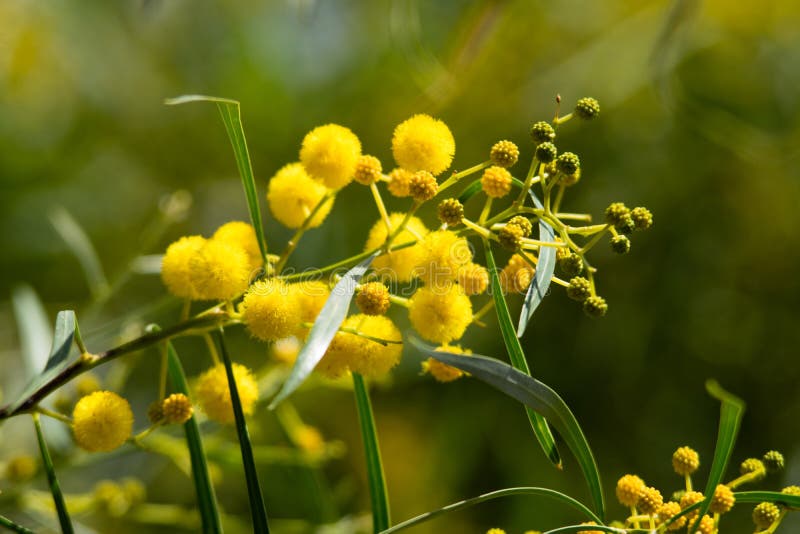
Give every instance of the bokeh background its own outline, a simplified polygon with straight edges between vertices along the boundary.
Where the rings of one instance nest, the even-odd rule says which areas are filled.
[[[612,200],[647,206],[656,214],[653,231],[636,236],[630,256],[615,257],[602,245],[594,255],[600,291],[611,304],[607,318],[591,321],[555,286],[523,340],[534,375],[560,392],[583,425],[604,475],[612,516],[625,513],[613,500],[613,482],[623,473],[636,472],[658,488],[677,489],[681,481],[671,472],[670,455],[677,446],[691,444],[710,461],[716,437],[718,404],[704,393],[704,381],[712,376],[749,403],[733,463],[775,447],[787,454],[787,470],[763,483],[769,490],[800,481],[800,328],[800,120],[800,4],[793,1],[446,1],[197,1],[41,2],[2,0],[0,8],[0,381],[6,402],[16,393],[48,346],[44,332],[59,309],[75,308],[90,349],[101,350],[133,336],[148,322],[172,323],[179,309],[153,272],[154,257],[179,235],[211,232],[224,221],[248,217],[231,151],[215,109],[207,104],[165,108],[163,99],[191,92],[239,99],[259,188],[285,162],[294,161],[304,132],[321,123],[336,122],[352,127],[369,151],[391,166],[390,137],[395,124],[419,111],[447,121],[457,138],[456,169],[483,161],[492,143],[505,137],[518,143],[526,159],[533,149],[526,132],[533,121],[552,118],[558,93],[568,109],[581,96],[595,96],[603,106],[599,120],[561,127],[558,146],[580,154],[584,179],[568,193],[565,208],[600,215]],[[523,485],[547,486],[589,500],[577,466],[567,452],[563,474],[545,462],[519,405],[471,379],[444,386],[419,375],[419,356],[409,349],[391,382],[376,388],[373,395],[395,521],[492,489]],[[355,532],[369,524],[365,470],[352,395],[344,388],[315,383],[294,398],[297,414],[330,442],[322,455],[305,454],[287,438],[286,423],[262,408],[252,421],[268,506],[276,532]],[[180,468],[181,449],[161,455],[130,451],[92,458],[74,452],[62,430],[49,424],[62,480],[84,531],[161,532],[193,528],[191,481]],[[569,511],[534,498],[514,497],[481,505],[423,525],[412,532],[481,532],[498,525],[512,533],[556,527],[579,519]],[[356,185],[341,194],[326,225],[309,234],[293,260],[296,266],[320,265],[359,251],[375,216],[366,190]],[[246,493],[231,430],[204,427],[218,447],[218,491],[230,532],[249,530]],[[140,428],[154,395],[157,353],[151,350],[100,371],[100,378],[132,399]],[[41,474],[24,486],[0,479],[0,511],[44,531],[53,526]],[[147,512],[85,505],[97,480],[137,476],[147,487]],[[35,451],[32,424],[24,418],[0,425],[0,459]],[[266,390],[281,375],[265,348],[234,331],[235,358],[263,371]],[[473,329],[463,343],[477,352],[504,356],[494,320],[485,330]],[[191,374],[208,366],[203,344],[180,340],[178,347]],[[725,524],[724,533],[751,532],[748,507],[742,505]],[[290,234],[267,216],[266,231],[273,248],[280,248]],[[82,254],[81,228],[98,253],[100,267]],[[782,530],[800,529],[795,517]]]

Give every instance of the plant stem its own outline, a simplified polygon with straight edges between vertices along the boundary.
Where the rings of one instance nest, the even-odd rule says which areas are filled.
[[[73,534],[74,531],[59,483],[57,478],[49,451],[42,430],[39,418],[39,414],[34,412],[32,415],[37,436],[40,451],[43,463],[59,520],[60,526],[63,534]]]

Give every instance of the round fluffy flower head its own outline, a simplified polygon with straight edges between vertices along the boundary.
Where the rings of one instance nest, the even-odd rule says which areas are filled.
[[[608,306],[604,298],[594,295],[596,296],[590,296],[583,302],[583,310],[589,317],[596,318],[603,317],[607,312]]]
[[[506,168],[513,166],[518,161],[519,155],[519,150],[516,144],[506,140],[502,140],[493,145],[490,151],[490,159],[494,165]]]
[[[701,520],[697,532],[700,534],[715,534],[717,531],[716,527],[716,523],[712,517],[708,515],[704,515]]]
[[[612,251],[618,254],[627,254],[630,250],[631,245],[630,241],[628,237],[624,235],[617,235],[612,237],[611,242],[611,247]]]
[[[161,274],[162,280],[171,294],[184,299],[197,299],[197,295],[190,272],[190,262],[196,257],[206,241],[201,235],[182,237],[168,247],[162,259]]]
[[[467,374],[459,369],[441,362],[434,358],[430,357],[421,363],[423,372],[429,374],[437,381],[443,383],[451,382]],[[465,351],[460,346],[454,345],[442,345],[435,350],[438,352],[444,352],[467,355],[471,354],[471,351]]]
[[[195,256],[190,261],[190,274],[198,300],[229,300],[244,292],[248,286],[251,273],[249,257],[243,249],[224,242],[212,239],[206,241]]]
[[[584,120],[589,120],[595,118],[600,112],[600,107],[599,103],[596,99],[589,97],[585,97],[578,100],[574,112],[577,117]]]
[[[576,185],[580,181],[581,175],[581,170],[579,167],[574,174],[563,174],[559,175],[559,183],[565,186],[570,187]]]
[[[619,501],[623,506],[632,507],[637,505],[646,487],[644,482],[639,476],[627,474],[619,479],[616,486],[616,495]]]
[[[591,285],[587,278],[581,277],[575,277],[571,279],[567,288],[567,295],[570,299],[582,302],[586,301],[591,295]]]
[[[442,223],[452,226],[459,225],[462,221],[464,213],[464,208],[461,202],[454,198],[448,198],[441,201],[437,207],[438,217]]]
[[[628,235],[632,234],[635,229],[635,223],[630,215],[627,215],[620,220],[615,226],[615,227],[621,234]]]
[[[401,123],[395,128],[392,141],[392,151],[395,159],[399,166],[412,171],[426,170],[435,175],[439,175],[450,166],[455,152],[455,141],[451,132],[447,125],[443,122],[425,114],[417,114]]]
[[[791,485],[783,488],[780,493],[793,496],[800,496],[800,486],[795,485]],[[800,508],[786,505],[789,510],[795,511],[800,510]]]
[[[605,211],[605,217],[607,222],[616,226],[624,221],[626,217],[630,217],[630,210],[621,202],[615,202],[608,206]]]
[[[430,172],[423,170],[414,173],[409,181],[409,192],[411,197],[418,202],[423,202],[429,200],[435,196],[438,190],[438,184],[435,178]]]
[[[409,318],[413,327],[424,339],[436,343],[446,343],[460,338],[472,320],[472,307],[470,299],[459,285],[452,284],[448,286],[420,287],[409,300]]]
[[[378,378],[386,374],[399,362],[402,351],[402,344],[396,342],[401,341],[402,336],[391,320],[384,316],[372,316],[357,314],[347,318],[341,327],[348,329],[353,329],[365,336],[394,342],[385,345],[362,336],[347,332],[338,332],[321,360],[315,369],[329,378],[336,378],[349,371],[358,373],[368,378]]]
[[[634,223],[636,230],[645,230],[651,227],[653,223],[653,217],[651,212],[646,207],[635,207],[630,211],[630,215]]]
[[[508,225],[508,224],[497,230],[497,238],[500,244],[505,248],[513,251],[518,250],[522,243],[523,235],[523,231],[518,225]]]
[[[133,425],[133,415],[130,405],[127,400],[112,392],[106,391],[99,391],[83,397],[77,402],[73,412],[73,431],[75,440],[79,447],[90,452],[112,451],[122,445],[130,437]]]
[[[399,167],[390,172],[389,177],[388,189],[393,196],[402,198],[410,196],[409,185],[411,178],[415,173]]]
[[[784,458],[782,454],[778,451],[771,450],[765,453],[762,459],[768,473],[774,473],[779,471],[784,468]]]
[[[500,528],[489,528],[491,529],[487,530],[486,534],[506,534],[506,531]]]
[[[577,532],[577,534],[600,534],[603,532],[593,529],[589,530],[582,530]],[[582,523],[580,524],[589,526],[593,525],[597,525],[597,523],[593,521],[591,521]]]
[[[361,152],[361,145],[357,136],[348,128],[333,123],[315,128],[304,137],[300,153],[300,159],[303,166],[310,175],[320,180],[330,189],[339,189],[347,185],[353,179]]]
[[[758,504],[753,511],[752,516],[753,521],[758,529],[762,530],[770,527],[780,516],[780,509],[774,504],[770,502],[763,502]]]
[[[299,300],[294,292],[282,281],[273,278],[255,282],[246,293],[240,308],[243,320],[249,331],[254,337],[266,341],[271,341],[286,337],[295,333],[301,321],[301,312]]]
[[[556,138],[556,133],[553,127],[548,123],[544,121],[540,121],[533,124],[530,131],[530,134],[535,144],[539,145],[540,143],[551,142]]]
[[[12,457],[5,466],[5,475],[7,479],[13,483],[22,483],[28,481],[35,475],[38,468],[38,464],[35,458],[26,454]]]
[[[511,174],[504,168],[496,165],[488,168],[484,171],[481,179],[482,189],[487,196],[494,198],[502,198],[510,192],[512,181]]]
[[[702,493],[695,491],[689,491],[684,493],[680,500],[680,506],[682,510],[684,510],[701,501],[705,498]],[[691,524],[695,522],[698,516],[698,511],[696,510],[685,516],[688,524]]]
[[[415,272],[421,280],[430,286],[447,285],[451,281],[456,279],[460,267],[472,261],[472,253],[466,239],[449,230],[437,230],[426,235],[420,244],[422,250],[421,259]]]
[[[672,501],[664,503],[660,506],[656,513],[657,517],[657,524],[660,525],[664,523],[668,520],[682,511],[679,503]],[[681,517],[665,528],[669,531],[675,531],[680,529],[685,526],[686,521],[686,517]]]
[[[529,219],[520,215],[518,215],[511,218],[507,223],[509,225],[514,225],[519,227],[522,232],[522,237],[529,237],[532,232],[532,225]]]
[[[584,262],[580,255],[570,251],[571,250],[565,247],[557,248],[557,266],[568,276],[576,276],[582,273],[585,267]]]
[[[262,267],[263,261],[256,234],[252,225],[241,221],[233,221],[220,226],[213,235],[212,239],[226,243],[232,246],[239,247],[247,254],[250,266],[251,274]]]
[[[211,419],[220,423],[226,424],[234,422],[234,415],[225,366],[219,363],[200,376],[195,387],[195,397],[206,415]],[[258,386],[249,369],[242,365],[234,363],[232,369],[243,412],[247,415],[252,414],[254,407],[259,395]]]
[[[578,156],[571,152],[563,152],[556,160],[556,169],[561,173],[568,175],[572,175],[576,173],[580,167],[580,162]]]
[[[387,311],[390,305],[390,295],[386,286],[380,282],[371,282],[362,285],[356,297],[356,303],[360,311],[367,315],[384,315]]]
[[[422,260],[423,251],[419,243],[415,245],[388,252],[375,258],[372,265],[376,272],[382,276],[400,282],[408,282],[413,278],[415,268]],[[393,244],[398,245],[422,239],[428,234],[428,230],[419,218],[412,216],[403,231],[394,239]],[[387,227],[383,220],[378,220],[370,230],[364,250],[372,250],[383,245],[388,236]],[[404,213],[391,213],[389,218],[391,228],[397,228],[405,217]]]
[[[766,472],[766,468],[764,464],[760,459],[754,458],[748,458],[743,461],[740,465],[740,473],[744,475],[752,473],[760,473],[761,475],[757,480],[759,480],[765,476]]]
[[[526,291],[530,284],[534,275],[534,269],[523,257],[518,254],[513,254],[499,276],[501,288],[504,293],[521,293]]]
[[[354,174],[354,180],[363,185],[369,185],[375,183],[380,180],[382,173],[382,166],[380,160],[373,156],[369,155],[362,155],[358,158]]]
[[[274,217],[285,226],[289,228],[298,228],[302,226],[306,219],[327,193],[328,189],[324,185],[310,177],[306,171],[300,163],[291,163],[280,169],[270,180],[268,186],[267,199],[270,210]],[[308,228],[314,228],[320,226],[328,215],[333,205],[333,199],[330,199],[319,209],[309,223]]]
[[[700,466],[699,454],[693,449],[687,446],[684,446],[677,449],[672,456],[672,465],[675,472],[679,475],[684,476],[693,474]]]
[[[289,285],[290,298],[297,301],[300,311],[299,323],[314,323],[330,295],[330,289],[327,283],[317,280],[309,280],[294,283]],[[299,337],[305,337],[310,329],[299,324],[295,333]]]
[[[716,488],[712,498],[709,510],[713,513],[717,513],[721,514],[726,513],[732,508],[735,503],[735,497],[731,489],[727,485],[719,484]]]
[[[545,142],[538,145],[536,149],[535,154],[536,158],[541,162],[546,164],[554,161],[557,155],[557,148],[553,143]]]
[[[648,515],[655,514],[658,509],[663,503],[663,497],[659,490],[653,487],[647,487],[642,491],[638,502],[638,506],[641,512]]]
[[[471,296],[481,294],[486,291],[489,283],[489,275],[487,269],[481,265],[474,263],[469,263],[459,268],[457,278],[459,284],[467,295]]]
[[[168,424],[183,424],[191,418],[193,413],[192,403],[186,395],[181,393],[174,393],[163,400],[161,404],[161,411],[164,422]]]

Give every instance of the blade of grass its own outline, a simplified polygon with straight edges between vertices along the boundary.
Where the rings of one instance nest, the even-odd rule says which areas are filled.
[[[792,495],[779,492],[769,491],[746,491],[742,492],[735,492],[734,494],[737,503],[750,503],[771,502],[776,504],[780,504],[794,508],[800,508],[800,495]]]
[[[533,314],[547,293],[550,286],[556,263],[556,247],[543,246],[539,248],[538,262],[533,279],[527,291],[520,315],[517,331],[517,337],[522,337]],[[539,241],[552,242],[556,239],[553,227],[540,219],[539,224]],[[542,204],[533,192],[529,189],[529,195],[537,208],[544,209]]]
[[[306,342],[297,357],[291,372],[278,394],[268,406],[271,411],[300,386],[310,374],[321,359],[338,331],[348,312],[352,298],[358,283],[365,273],[378,253],[376,252],[348,271],[335,285],[311,329]]]
[[[376,534],[388,528],[391,524],[389,504],[384,473],[372,408],[367,389],[363,377],[357,373],[352,373],[359,423],[365,451],[369,487],[373,521],[373,530]]]
[[[410,342],[425,354],[447,364],[467,372],[486,383],[543,415],[559,432],[576,458],[585,478],[591,494],[595,511],[601,518],[605,517],[604,500],[600,476],[594,457],[583,432],[571,411],[561,397],[551,388],[526,374],[499,360],[481,355],[473,355],[469,357],[442,351],[426,344],[414,336],[409,336]]]
[[[517,369],[530,376],[529,367],[520,343],[513,326],[505,297],[502,291],[493,254],[488,241],[484,240],[484,246],[488,270],[490,274],[492,296],[494,300],[496,313],[504,342],[512,365]],[[562,462],[552,434],[546,420],[541,415],[526,407],[526,412],[535,435],[547,457],[558,469],[562,469]]]
[[[230,140],[245,193],[252,224],[255,230],[261,253],[266,266],[267,246],[264,234],[259,201],[247,143],[241,119],[241,109],[240,102],[232,99],[201,95],[186,95],[165,100],[165,105],[178,105],[191,102],[212,102],[217,104],[227,133]]]
[[[191,462],[192,477],[194,482],[201,519],[203,533],[209,534],[222,533],[222,527],[214,488],[210,477],[205,453],[196,417],[192,416],[183,426]],[[168,373],[174,390],[190,397],[188,386],[183,369],[177,354],[172,344],[167,342],[166,347],[168,360]]]
[[[57,206],[49,214],[50,221],[56,231],[61,237],[80,264],[86,278],[92,296],[97,299],[102,298],[109,291],[110,287],[98,255],[88,236],[81,226],[65,208]]]
[[[689,532],[696,532],[702,518],[710,507],[712,498],[717,486],[721,482],[731,456],[738,433],[745,406],[744,402],[740,399],[726,391],[714,380],[707,380],[706,385],[707,392],[721,402],[719,427],[716,447],[706,487],[704,493],[706,499],[700,507],[698,517]]]
[[[589,509],[578,501],[560,492],[546,488],[532,487],[516,487],[498,490],[460,501],[427,513],[412,518],[381,532],[381,534],[392,534],[430,520],[443,514],[460,510],[490,500],[513,495],[531,495],[547,497],[564,503],[576,509],[585,515],[589,519],[601,524],[600,519]]]
[[[224,340],[224,333],[221,327],[220,330],[213,332],[225,366],[238,436],[248,491],[254,532],[261,534],[269,534],[268,520],[253,453],[252,446],[233,372],[232,365]]]
[[[34,531],[28,529],[22,526],[15,523],[9,519],[1,515],[0,516],[0,526],[1,526],[13,532],[20,534],[35,534]]]
[[[47,477],[49,486],[57,513],[61,529],[63,534],[72,534],[74,531],[66,506],[54,468],[50,454],[43,433],[40,422],[38,413],[33,413],[32,415],[37,436],[40,452]]]

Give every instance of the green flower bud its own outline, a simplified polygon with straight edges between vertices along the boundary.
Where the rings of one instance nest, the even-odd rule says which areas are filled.
[[[568,276],[576,276],[584,271],[584,262],[578,254],[571,252],[557,259],[557,264],[563,273]]]
[[[464,213],[464,208],[460,201],[454,198],[448,198],[441,201],[438,206],[438,216],[441,221],[449,226],[453,226],[461,223]]]
[[[780,509],[774,504],[770,502],[762,502],[755,507],[752,514],[753,521],[758,529],[762,530],[770,527],[780,516]]]
[[[497,235],[499,243],[505,248],[511,250],[515,250],[519,249],[523,235],[521,228],[515,225],[507,225],[498,230]]]
[[[611,238],[611,247],[614,252],[618,254],[627,254],[630,250],[630,240],[624,235],[618,235]]]
[[[506,168],[513,166],[518,160],[519,154],[519,150],[516,144],[506,140],[502,140],[493,145],[490,151],[490,159],[494,165]]]
[[[774,473],[779,471],[783,469],[784,465],[784,457],[780,452],[772,450],[764,454],[762,459],[768,473]]]
[[[566,290],[569,298],[581,302],[587,300],[591,294],[591,287],[590,283],[586,278],[580,277],[575,277],[570,280],[569,285]]]
[[[572,175],[576,173],[580,167],[580,161],[577,155],[571,152],[563,152],[556,160],[556,167],[558,171],[566,175]]]
[[[760,473],[761,476],[755,480],[759,480],[765,476],[766,472],[766,468],[764,464],[760,459],[754,458],[749,458],[740,463],[740,473],[744,475],[752,473]]]
[[[531,126],[530,134],[533,140],[537,145],[546,142],[551,142],[555,139],[556,135],[554,128],[548,123],[544,121],[540,121]]]
[[[624,217],[620,222],[615,225],[615,228],[621,233],[626,235],[630,235],[635,229],[635,224],[632,218],[628,215],[628,216]]]
[[[644,230],[648,229],[652,226],[653,222],[653,217],[651,212],[647,208],[641,207],[636,207],[630,211],[630,215],[634,222],[636,230]]]
[[[616,202],[608,206],[605,211],[605,219],[610,224],[617,225],[627,217],[630,217],[630,210],[626,207],[624,203]]]
[[[607,313],[608,307],[606,300],[599,296],[590,296],[584,301],[583,306],[584,311],[589,317],[596,318],[603,317]]]
[[[578,100],[574,112],[577,117],[584,120],[591,120],[599,115],[600,109],[599,103],[596,99],[589,97],[585,97]]]
[[[545,142],[538,145],[535,152],[536,157],[540,162],[545,163],[549,163],[555,159],[557,155],[557,149],[555,145],[549,142]]]
[[[523,216],[518,215],[511,218],[507,223],[507,225],[514,225],[519,227],[522,231],[522,237],[529,237],[532,232],[532,225],[529,219]]]

